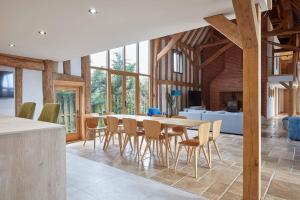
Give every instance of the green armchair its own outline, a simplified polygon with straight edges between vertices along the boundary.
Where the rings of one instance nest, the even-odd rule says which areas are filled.
[[[46,103],[44,106],[38,119],[38,121],[42,121],[52,123],[57,123],[58,116],[60,108],[60,104],[54,103]]]
[[[29,119],[33,119],[34,114],[36,105],[36,103],[32,102],[25,102],[27,103],[23,103],[21,107],[20,111],[17,115],[17,117],[22,118]]]

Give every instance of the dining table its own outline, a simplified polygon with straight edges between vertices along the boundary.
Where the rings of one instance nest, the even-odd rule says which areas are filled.
[[[120,123],[122,123],[122,119],[124,118],[128,118],[135,119],[138,123],[142,123],[144,119],[145,120],[151,120],[160,122],[164,129],[164,133],[166,141],[166,149],[168,149],[169,149],[169,147],[168,128],[169,128],[177,126],[180,126],[185,128],[185,130],[188,128],[198,129],[199,126],[204,123],[211,122],[209,121],[190,119],[188,119],[174,118],[150,116],[138,115],[120,114],[102,115],[98,113],[90,113],[85,115],[86,118],[105,118],[109,116],[110,116],[118,118]],[[169,152],[166,150],[166,160],[167,168],[170,168],[170,165]]]

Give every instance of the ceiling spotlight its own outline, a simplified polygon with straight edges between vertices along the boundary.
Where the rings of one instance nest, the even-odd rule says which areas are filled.
[[[15,44],[11,43],[10,42],[9,47],[15,47]]]
[[[42,30],[37,32],[41,35],[46,35],[46,32]]]
[[[90,8],[89,11],[89,13],[93,14],[93,15],[97,14],[97,10],[94,8]]]

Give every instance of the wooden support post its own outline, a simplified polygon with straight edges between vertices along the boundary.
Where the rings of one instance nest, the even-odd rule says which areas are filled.
[[[260,26],[261,16],[260,6],[255,7],[253,0],[233,0],[233,4],[237,21],[237,25],[236,25],[224,17],[219,15],[206,18],[206,21],[216,28],[229,39],[243,49],[243,119],[244,123],[243,156],[243,199],[248,200],[260,200],[261,180],[261,38],[261,30]]]
[[[152,105],[155,106],[153,107],[158,106],[157,97],[157,88],[158,90],[157,83],[157,72],[159,64],[158,60],[157,62],[157,57],[160,47],[160,39],[155,39],[154,42],[153,63],[153,68],[152,79],[153,83],[152,86]]]
[[[47,103],[53,103],[55,99],[54,93],[53,76],[53,72],[57,69],[58,63],[54,61],[49,60],[45,60],[44,63],[43,80],[43,100],[44,104]]]
[[[85,57],[81,57],[81,74],[83,79],[85,83],[85,92],[84,96],[85,108],[85,113],[90,113],[91,111],[91,78],[90,61],[90,57],[88,56],[83,56]]]
[[[65,61],[63,63],[63,73],[69,75],[71,75],[71,61],[69,60]]]
[[[21,104],[22,106],[23,96],[23,69],[21,68],[16,68],[15,71],[15,102],[15,113],[16,115],[20,112]]]

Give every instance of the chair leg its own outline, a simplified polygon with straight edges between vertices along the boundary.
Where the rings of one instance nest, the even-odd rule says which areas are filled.
[[[141,152],[141,149],[143,144],[144,138],[146,136],[142,136],[142,141],[141,139],[140,147],[139,151]]]
[[[139,165],[140,159],[140,154],[139,141],[139,136],[135,136],[136,146],[137,144],[136,150],[137,148],[136,152],[137,150],[137,159]]]
[[[222,161],[221,155],[219,149],[219,148],[215,140],[213,140],[213,141],[215,147],[220,160]]]
[[[192,158],[193,152],[193,148],[191,146],[190,150],[189,155],[188,163],[190,163]]]
[[[164,162],[163,157],[163,142],[164,141],[160,140],[156,142],[160,143],[159,144],[159,149],[160,147],[159,151],[159,154],[158,155],[159,159],[163,166]]]
[[[109,133],[107,142],[105,148],[104,146],[106,152],[106,150],[107,150],[112,137],[113,137],[113,133]]]
[[[176,170],[178,163],[179,157],[182,149],[182,145],[179,145],[178,152],[177,150],[176,157],[174,170],[176,171]]]
[[[147,143],[142,156],[141,159],[142,161],[145,155],[148,148],[150,152],[150,148],[151,142],[150,140],[147,140]]]
[[[104,151],[108,138],[108,131],[105,130],[104,134],[103,138],[104,137],[103,149]]]
[[[131,139],[131,138],[130,136],[129,141],[131,148],[132,152],[134,150]]]
[[[207,153],[204,147],[202,145],[201,147],[203,152],[206,160],[209,167],[210,169],[211,167]]]
[[[127,135],[126,134],[124,143],[121,154],[122,156],[124,152],[128,143],[128,140],[131,138]]]
[[[155,141],[156,145],[156,153],[158,157],[160,156],[159,153],[159,141],[157,140]]]
[[[119,144],[120,154],[122,154],[122,137],[121,133],[118,133]]]
[[[194,162],[195,172],[195,176],[196,180],[198,176],[197,170],[198,166],[197,167],[198,157],[198,150],[195,146],[194,148],[194,160],[195,164]]]
[[[211,166],[212,161],[212,157],[211,152],[210,142],[208,140],[207,146],[208,144],[208,155],[209,163]]]
[[[178,136],[175,136],[175,139],[174,144],[175,142],[174,149],[174,155],[176,153],[177,149]]]

